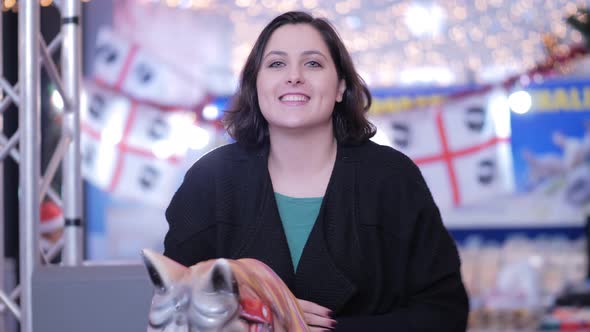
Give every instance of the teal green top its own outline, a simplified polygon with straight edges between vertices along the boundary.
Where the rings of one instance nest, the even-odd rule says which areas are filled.
[[[275,192],[275,198],[282,223],[290,251],[295,272],[296,271],[303,249],[319,213],[323,197],[299,198],[286,196]]]

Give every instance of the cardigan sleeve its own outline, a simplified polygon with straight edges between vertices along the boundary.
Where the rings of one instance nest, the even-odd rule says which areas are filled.
[[[215,225],[214,221],[215,193],[213,175],[206,171],[208,165],[200,160],[187,171],[181,185],[174,195],[165,213],[169,228],[164,240],[164,255],[186,266],[190,266],[198,262],[211,258],[215,255]]]
[[[468,297],[462,281],[460,270],[460,260],[454,241],[442,223],[441,216],[423,179],[420,174],[414,191],[421,207],[413,224],[413,231],[410,237],[408,264],[406,277],[406,291],[402,305],[388,313],[380,315],[337,317],[336,331],[431,331],[462,332],[466,330],[469,307]]]

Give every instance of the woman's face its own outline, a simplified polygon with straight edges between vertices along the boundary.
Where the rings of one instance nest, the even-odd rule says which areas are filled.
[[[257,86],[258,102],[263,115],[269,124],[269,131],[317,128],[325,128],[330,131],[332,124],[331,117],[335,103],[341,101],[345,88],[345,81],[338,79],[336,68],[327,46],[318,31],[309,24],[287,24],[275,30],[266,45],[257,78]]]

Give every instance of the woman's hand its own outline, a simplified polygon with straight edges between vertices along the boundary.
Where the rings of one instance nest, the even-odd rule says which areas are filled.
[[[309,327],[312,332],[317,332],[331,330],[335,327],[337,322],[331,318],[332,311],[329,309],[312,302],[304,300],[298,299],[299,305],[304,314],[304,318]]]

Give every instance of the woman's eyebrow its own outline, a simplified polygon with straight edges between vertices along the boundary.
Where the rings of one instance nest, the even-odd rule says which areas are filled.
[[[268,56],[272,55],[287,56],[287,53],[283,51],[273,50],[271,51],[269,51],[263,58],[263,59],[268,57]]]
[[[326,57],[322,52],[315,50],[310,50],[302,52],[302,55],[318,55],[324,58],[326,58]]]
[[[287,52],[276,50],[270,50],[263,58],[263,59],[266,58],[271,55],[287,56]],[[315,50],[308,50],[303,52],[302,51],[301,55],[318,55],[324,58],[326,58],[326,57],[322,52]]]

